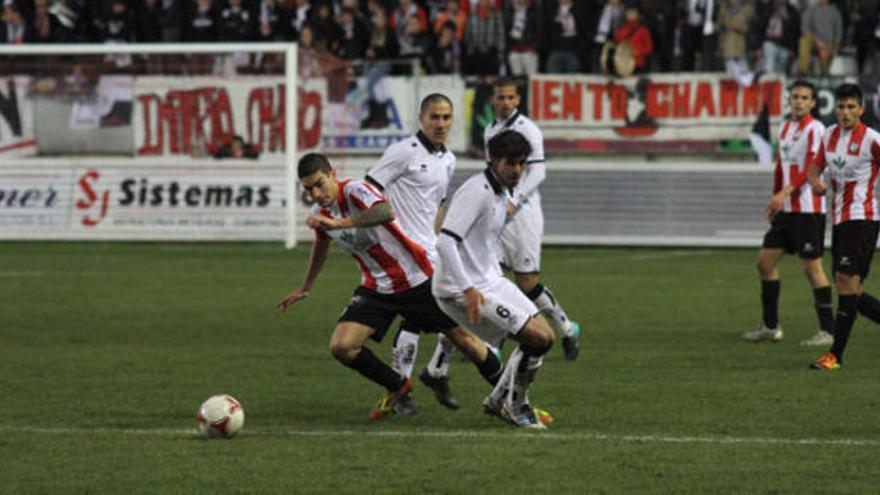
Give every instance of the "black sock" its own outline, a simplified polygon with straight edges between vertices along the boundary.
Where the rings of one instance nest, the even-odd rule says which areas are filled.
[[[377,357],[368,349],[368,348],[364,347],[350,363],[342,363],[346,366],[355,370],[368,379],[384,387],[390,392],[399,390],[404,383],[405,379]]]
[[[876,323],[880,323],[880,303],[877,299],[865,292],[863,292],[859,298],[858,305],[858,309],[861,314],[867,317]]]
[[[490,350],[488,350],[486,359],[481,363],[475,363],[476,367],[483,378],[492,385],[496,385],[503,371],[502,363],[496,354]]]
[[[838,307],[835,320],[834,342],[830,351],[842,362],[842,356],[858,312],[859,300],[859,296],[855,295],[839,295],[838,302]]]
[[[768,281],[763,279],[761,282],[761,294],[763,322],[766,328],[775,329],[778,325],[778,303],[781,281],[777,280]]]
[[[818,288],[813,289],[816,310],[819,322],[820,328],[825,331],[833,334],[834,326],[834,320],[832,300],[832,292],[830,286]]]

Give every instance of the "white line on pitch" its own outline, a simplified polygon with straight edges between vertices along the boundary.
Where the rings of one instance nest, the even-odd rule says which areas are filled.
[[[478,431],[456,430],[438,430],[434,431],[418,430],[360,431],[354,430],[246,430],[241,435],[246,436],[348,437],[411,438],[475,438],[577,441],[589,440],[640,443],[725,444],[805,445],[880,447],[880,440],[866,439],[845,439],[795,438],[708,436],[632,435],[579,432],[558,433],[548,432],[526,432],[513,430],[503,431],[486,430]],[[57,428],[22,426],[0,426],[0,432],[58,435],[105,434],[160,436],[190,436],[196,434],[195,429],[174,429],[166,428],[144,429],[120,428]]]

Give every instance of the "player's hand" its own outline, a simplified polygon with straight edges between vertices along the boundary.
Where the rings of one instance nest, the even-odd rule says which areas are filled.
[[[783,190],[772,196],[765,210],[766,217],[768,221],[772,221],[778,212],[781,211],[784,205],[785,198],[788,194],[783,194],[787,191]]]
[[[509,201],[506,208],[507,214],[508,217],[512,217],[517,210],[517,208],[515,204],[511,201]]]
[[[300,288],[291,293],[281,300],[276,304],[276,308],[281,312],[285,312],[287,308],[295,303],[308,297],[310,291]]]
[[[307,224],[310,228],[315,229],[322,229],[326,231],[332,230],[340,228],[340,227],[336,219],[328,218],[324,216],[316,215],[310,216],[307,220]]]
[[[470,287],[464,291],[465,307],[468,321],[473,324],[478,324],[481,319],[481,313],[480,315],[481,306],[484,300],[483,296],[475,287]]]
[[[827,189],[827,187],[824,181],[820,177],[814,181],[812,181],[811,185],[813,193],[818,196],[825,196]]]

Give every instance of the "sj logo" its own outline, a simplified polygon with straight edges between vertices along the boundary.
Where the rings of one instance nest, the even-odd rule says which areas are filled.
[[[106,217],[109,205],[109,198],[110,194],[109,190],[97,191],[96,187],[101,175],[95,170],[88,170],[77,180],[77,185],[84,198],[80,198],[75,201],[75,209],[85,212],[81,218],[81,223],[87,227],[93,227],[97,225]],[[98,211],[95,216],[90,214],[96,207]]]

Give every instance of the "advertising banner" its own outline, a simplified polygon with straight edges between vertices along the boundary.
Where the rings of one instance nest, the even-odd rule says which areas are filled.
[[[179,163],[133,166],[129,164],[88,166],[80,164],[38,167],[0,167],[0,238],[66,239],[173,240],[283,240],[286,231],[285,180],[283,167],[257,166],[251,163],[218,167],[194,167]]]
[[[18,156],[33,155],[36,149],[36,142],[34,133],[32,103],[27,95],[30,78],[26,77],[0,77],[0,158]]]
[[[217,154],[238,135],[260,157],[283,157],[285,149],[285,84],[280,76],[258,76],[230,78],[210,77],[170,78],[172,77],[136,77],[134,124],[136,155],[141,156],[169,156],[179,155],[200,156]],[[326,79],[313,78],[304,81],[299,90],[299,108],[298,149],[310,149],[319,145],[321,123],[326,103]]]
[[[766,76],[748,87],[741,86],[734,78],[723,74],[699,73],[695,74],[657,74],[619,79],[597,76],[536,75],[529,81],[529,114],[544,132],[545,139],[583,142],[582,148],[601,147],[603,142],[712,141],[746,138],[762,109],[766,104],[772,125],[778,124],[782,117],[784,80],[775,76]]]

